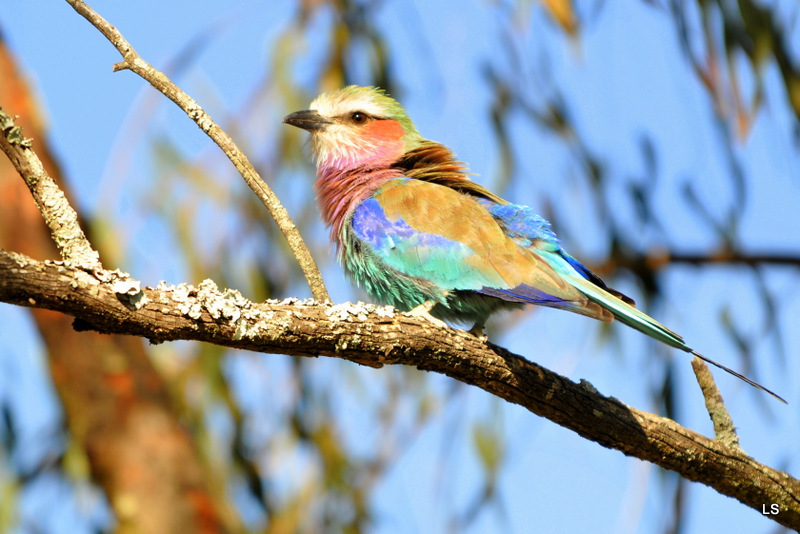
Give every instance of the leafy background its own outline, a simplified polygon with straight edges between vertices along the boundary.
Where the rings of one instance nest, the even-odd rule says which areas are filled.
[[[285,113],[306,107],[316,93],[350,83],[380,85],[404,103],[423,134],[452,147],[482,182],[509,200],[533,206],[553,222],[565,246],[706,355],[741,369],[789,399],[787,408],[721,373],[717,376],[748,454],[797,476],[800,332],[799,122],[800,110],[800,8],[796,2],[652,0],[592,1],[426,1],[308,0],[276,3],[94,2],[92,6],[119,28],[143,57],[169,74],[234,136],[284,202],[316,255],[334,301],[365,299],[342,276],[313,202],[313,177],[303,133],[280,124]],[[251,354],[188,342],[148,347],[184,423],[190,429],[221,493],[228,496],[245,529],[253,531],[485,532],[574,531],[615,532],[774,532],[774,523],[727,497],[596,445],[475,389],[407,368],[370,370],[340,361]],[[118,57],[112,47],[65,3],[6,2],[0,12],[0,29],[37,89],[52,145],[107,266],[119,267],[146,283],[213,280],[255,299],[310,295],[275,226],[221,154],[182,113],[130,72],[110,73]],[[71,437],[47,371],[45,348],[26,311],[0,305],[0,529],[12,532],[90,532],[114,527],[103,493],[89,479],[85,452]],[[495,342],[576,380],[585,377],[602,392],[708,434],[711,428],[685,354],[657,345],[634,331],[551,310],[532,309],[496,319],[488,331]]]

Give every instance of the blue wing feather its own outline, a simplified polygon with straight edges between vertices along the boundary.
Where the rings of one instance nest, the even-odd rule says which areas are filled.
[[[392,221],[386,216],[383,208],[377,198],[369,198],[354,209],[351,225],[356,237],[369,247],[386,266],[406,275],[431,281],[444,290],[477,290],[488,284],[496,282],[470,266],[465,260],[475,254],[469,247],[460,242],[437,234],[422,232],[412,227],[401,217]]]
[[[451,291],[466,292],[502,300],[510,305],[530,303],[565,309],[603,320],[610,320],[610,314],[588,300],[571,278],[580,277],[605,290],[605,285],[585,267],[563,251],[548,222],[527,207],[468,196],[438,185],[402,178],[390,182],[354,209],[347,228],[357,246],[344,249],[344,263],[353,277],[380,300],[407,308],[426,300],[458,305],[450,296]],[[534,255],[526,257],[524,253],[512,260],[506,243],[489,244],[500,235]],[[454,233],[453,223],[459,215],[466,217],[462,232]],[[387,209],[391,209],[392,217],[387,216]],[[507,261],[520,261],[510,266]]]
[[[529,249],[543,257],[561,274],[567,276],[576,274],[627,303],[633,305],[633,300],[619,292],[608,287],[602,280],[579,261],[567,253],[561,248],[558,238],[551,228],[550,223],[527,206],[512,204],[499,204],[490,200],[480,201],[506,230],[509,235],[521,246]]]

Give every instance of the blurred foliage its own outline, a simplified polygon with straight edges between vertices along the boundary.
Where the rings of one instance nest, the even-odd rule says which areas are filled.
[[[784,86],[786,100],[796,119],[800,118],[800,69],[789,47],[788,37],[797,21],[797,6],[787,3],[782,6],[780,2],[760,2],[756,0],[715,0],[698,1],[696,7],[685,0],[670,0],[669,9],[674,19],[683,50],[696,75],[706,88],[718,114],[732,126],[740,137],[746,136],[764,101],[764,78],[768,65],[777,65]],[[747,77],[739,70],[750,68]]]
[[[444,386],[417,370],[392,367],[377,372],[334,360],[310,360],[239,353],[208,345],[175,344],[153,348],[153,354],[193,435],[197,436],[221,495],[232,496],[248,529],[254,532],[363,532],[382,519],[372,499],[383,478],[433,418],[440,418],[450,402],[459,403],[461,386]],[[552,76],[551,58],[526,55],[520,40],[544,22],[576,41],[590,25],[602,24],[603,1],[575,4],[567,0],[496,0],[489,2],[507,31],[497,37],[498,57],[477,65],[493,95],[487,109],[500,162],[495,185],[500,192],[519,179],[518,164],[527,149],[514,142],[512,122],[523,121],[551,136],[570,157],[573,171],[592,193],[593,207],[608,246],[606,258],[594,266],[604,276],[631,276],[646,299],[645,308],[665,298],[660,275],[665,267],[680,261],[654,202],[661,174],[658,148],[647,131],[637,140],[644,169],[640,177],[618,176],[574,121],[573,103]],[[331,269],[328,236],[321,229],[310,189],[313,171],[302,148],[302,133],[279,126],[282,111],[304,108],[317,92],[356,82],[377,84],[399,97],[404,87],[378,13],[387,0],[304,0],[270,52],[262,82],[253,87],[241,110],[227,109],[212,94],[195,94],[234,136],[293,214],[323,270]],[[741,258],[739,231],[749,179],[738,160],[735,144],[745,138],[765,104],[793,109],[796,132],[800,132],[800,89],[797,60],[787,42],[799,12],[796,5],[739,0],[649,0],[651,9],[672,21],[684,55],[717,114],[733,200],[724,210],[711,209],[687,178],[683,185],[684,200],[718,240],[708,255],[725,253]],[[174,245],[175,256],[188,283],[212,277],[221,287],[234,287],[253,300],[308,294],[303,278],[266,211],[214,151],[189,160],[169,133],[157,132],[147,137],[154,181],[135,202],[139,220],[155,221]],[[452,422],[470,427],[475,457],[484,477],[474,483],[473,499],[461,510],[451,510],[448,523],[454,531],[466,530],[490,507],[503,514],[497,482],[509,464],[501,410],[493,410],[490,418]],[[780,339],[773,319],[779,306],[764,281],[761,263],[749,266],[766,310],[760,330],[743,332],[724,308],[720,317],[752,373],[753,338],[770,334]],[[100,213],[94,229],[120,266],[136,262],[139,251],[127,249],[121,223],[110,213]],[[661,250],[644,250],[621,219],[608,188],[621,181],[639,224],[657,236]],[[155,114],[160,96],[147,96],[124,138],[131,140],[112,160],[132,164],[142,128]],[[654,403],[668,415],[676,413],[674,386],[668,365],[652,387]],[[198,44],[217,37],[211,29],[179,51],[167,72],[180,84],[180,75],[197,58]],[[14,414],[3,403],[0,430],[4,466],[15,453]],[[356,409],[374,431],[365,443],[353,443],[346,414]],[[771,66],[776,66],[785,90],[784,101],[768,102],[763,82]],[[555,200],[545,196],[540,202],[566,242],[572,237]],[[676,532],[685,506],[685,482],[670,477]],[[21,473],[0,475],[0,496],[13,493]],[[0,497],[0,531],[16,519]],[[448,446],[444,444],[437,460],[447,466]],[[548,14],[544,20],[530,14],[541,8]],[[315,65],[299,73],[296,64]],[[123,184],[108,196],[122,195]]]

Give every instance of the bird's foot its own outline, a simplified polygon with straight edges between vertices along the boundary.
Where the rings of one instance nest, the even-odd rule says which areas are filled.
[[[437,326],[445,328],[449,326],[443,321],[435,317],[430,314],[431,309],[437,304],[435,301],[426,301],[406,313],[406,315],[414,317],[422,318]]]
[[[485,344],[488,340],[488,335],[484,331],[484,321],[477,321],[473,326],[473,327],[468,330],[468,333],[472,335]]]

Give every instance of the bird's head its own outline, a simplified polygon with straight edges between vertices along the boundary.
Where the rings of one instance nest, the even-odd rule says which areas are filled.
[[[366,166],[371,167],[393,162],[407,151],[415,147],[423,140],[403,108],[397,101],[386,95],[382,89],[371,87],[349,86],[345,88],[321,94],[311,103],[310,109],[295,112],[285,117],[283,122],[306,130],[311,133],[312,148],[318,169],[345,170]]]

